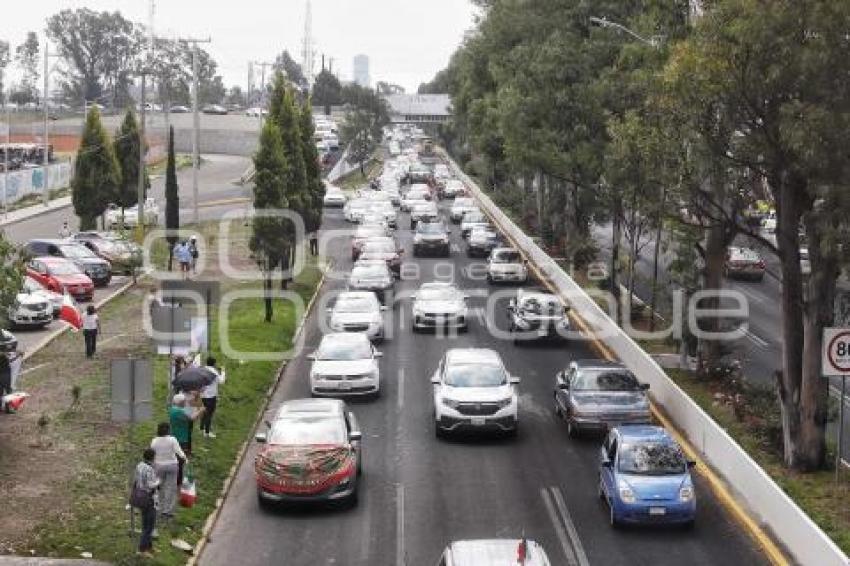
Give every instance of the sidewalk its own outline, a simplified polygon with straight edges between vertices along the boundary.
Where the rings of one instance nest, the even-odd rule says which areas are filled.
[[[49,201],[47,205],[42,204],[38,204],[26,207],[10,212],[4,217],[0,216],[0,226],[5,226],[14,224],[38,216],[68,207],[72,204],[71,196],[67,196]]]

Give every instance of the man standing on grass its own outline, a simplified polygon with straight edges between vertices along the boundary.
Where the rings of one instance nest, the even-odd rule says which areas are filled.
[[[212,418],[217,406],[218,386],[224,383],[226,379],[225,369],[219,371],[216,367],[216,359],[211,356],[206,359],[206,369],[215,374],[215,379],[201,391],[201,398],[204,408],[204,413],[201,422],[201,428],[206,438],[216,438],[216,435],[211,431]]]

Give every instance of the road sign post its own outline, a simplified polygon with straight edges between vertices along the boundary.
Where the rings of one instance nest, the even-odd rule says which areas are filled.
[[[846,378],[850,371],[850,328],[825,328],[823,336],[822,367],[823,376],[827,379],[832,376],[841,376],[841,395],[839,401],[839,417],[835,465],[835,481],[839,481],[839,473],[842,465],[843,445],[843,437],[846,383]]]

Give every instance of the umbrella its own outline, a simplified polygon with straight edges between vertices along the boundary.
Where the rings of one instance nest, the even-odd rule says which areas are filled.
[[[175,378],[173,382],[173,386],[176,391],[192,391],[199,390],[212,383],[216,378],[215,374],[208,369],[203,367],[196,367],[192,366],[179,373]]]

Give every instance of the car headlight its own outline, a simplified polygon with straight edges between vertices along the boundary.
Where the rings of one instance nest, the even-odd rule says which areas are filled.
[[[414,317],[423,317],[424,315],[424,311],[421,310],[421,309],[414,307],[412,312],[413,312]]]
[[[458,401],[444,397],[443,399],[442,397],[442,403],[446,406],[450,408],[455,409],[458,407],[459,403]]]
[[[421,243],[423,238],[422,237],[420,234],[416,234],[414,237],[414,243]]]
[[[343,325],[340,321],[332,319],[330,322],[329,326],[330,326],[332,330],[339,331],[343,330]]]
[[[694,498],[694,491],[692,486],[684,486],[680,488],[679,495],[679,499],[683,502],[691,502]]]
[[[626,483],[621,483],[619,487],[619,492],[621,500],[625,503],[634,503],[636,499],[633,491]]]
[[[498,408],[501,409],[507,407],[511,405],[513,401],[513,397],[508,397],[497,402]]]

